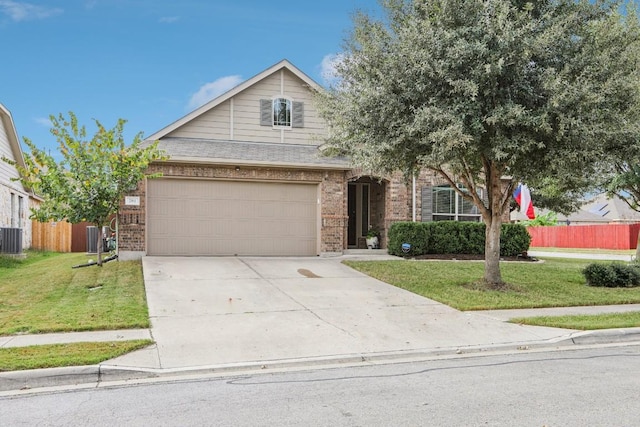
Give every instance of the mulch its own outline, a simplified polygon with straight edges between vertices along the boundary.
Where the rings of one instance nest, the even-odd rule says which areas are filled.
[[[468,260],[484,261],[485,259],[484,255],[464,254],[423,254],[425,255],[413,256],[408,256],[407,259],[426,260],[447,260],[470,261]],[[538,262],[539,260],[534,257],[523,255],[517,256],[506,256],[500,257],[501,261],[512,261],[523,262]]]

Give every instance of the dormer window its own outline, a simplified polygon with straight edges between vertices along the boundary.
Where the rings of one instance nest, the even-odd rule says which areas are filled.
[[[300,128],[304,127],[304,103],[293,101],[291,99],[283,97],[279,97],[271,99],[260,99],[260,122],[261,126],[270,126],[276,129],[283,129]]]
[[[272,108],[273,112],[273,127],[291,127],[292,102],[288,99],[284,98],[278,98],[273,100],[273,104]]]

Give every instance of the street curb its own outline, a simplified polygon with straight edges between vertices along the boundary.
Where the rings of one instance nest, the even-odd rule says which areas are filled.
[[[491,352],[518,352],[526,350],[539,350],[568,349],[575,347],[594,345],[633,343],[640,345],[640,328],[627,328],[595,331],[575,332],[551,340],[443,348],[374,353],[349,354],[329,356],[235,363],[177,368],[144,368],[120,366],[105,364],[4,372],[0,372],[0,397],[22,392],[27,393],[41,391],[54,387],[74,386],[97,387],[104,383],[131,382],[158,379],[170,380],[201,375],[246,375],[259,372],[274,372],[278,370],[365,365],[408,362],[440,357],[463,357],[476,356]]]
[[[625,342],[640,341],[640,328],[625,328],[623,329],[610,329],[575,333],[569,338],[573,344],[580,345],[599,344],[620,343]]]
[[[66,385],[92,383],[97,381],[100,369],[98,365],[90,365],[88,366],[78,366],[51,368],[30,370],[4,372],[0,373],[0,391],[19,390],[28,390],[57,385]]]

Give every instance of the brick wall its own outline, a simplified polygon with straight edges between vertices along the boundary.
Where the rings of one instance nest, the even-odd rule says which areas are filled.
[[[124,200],[121,201],[118,215],[118,251],[145,252],[145,247],[146,213],[145,209],[146,197],[146,181],[140,181],[135,191],[130,192],[128,196],[135,196],[139,197],[139,206],[126,205]]]
[[[328,171],[323,173],[323,180],[321,186],[321,216],[322,220],[321,233],[321,252],[342,252],[346,247],[348,217],[347,214],[347,183],[344,171]]]
[[[412,202],[412,181],[405,182],[402,174],[398,173],[390,177],[387,182],[386,191],[387,202],[386,207],[386,225],[387,229],[393,222],[406,221],[411,221],[413,209]],[[416,179],[416,221],[422,222],[422,202],[421,191],[423,187],[428,186],[445,185],[449,183],[437,173],[430,171],[422,171]],[[503,222],[509,222],[509,211],[503,213]],[[508,181],[504,181],[502,185],[507,185]]]
[[[346,186],[345,171],[329,171],[298,169],[266,168],[256,167],[252,168],[244,167],[238,169],[234,167],[180,164],[153,164],[149,169],[149,173],[162,173],[163,177],[188,177],[192,178],[269,181],[314,182],[320,184],[321,192],[321,252],[341,252],[345,248],[347,220],[346,211]],[[140,182],[137,189],[128,195],[140,197],[140,206],[127,206],[122,201],[118,218],[119,227],[118,236],[119,251],[145,252],[146,212],[145,208],[146,196],[146,189],[145,182]]]
[[[411,179],[406,181],[401,173],[396,173],[388,179],[386,189],[386,201],[385,226],[388,228],[392,223],[402,221],[411,221],[413,216],[413,184]],[[421,194],[422,187],[427,186],[432,186],[440,183],[444,181],[433,172],[429,171],[423,171],[416,179],[416,196],[415,200],[416,206],[416,221],[421,222],[421,209],[422,205]]]
[[[238,170],[234,167],[179,164],[154,164],[150,169],[150,173],[160,172],[165,177],[186,177],[208,179],[308,182],[320,183],[321,192],[321,253],[341,252],[346,249],[348,220],[347,211],[347,191],[348,179],[355,179],[361,175],[361,171],[332,171],[255,167],[251,168],[243,167]],[[371,220],[373,225],[382,230],[382,245],[386,248],[386,231],[392,223],[400,221],[411,221],[413,212],[412,181],[406,182],[401,174],[397,173],[380,181],[376,178],[360,178],[358,182],[370,182],[372,186],[371,201]],[[126,206],[122,202],[119,214],[119,247],[120,251],[145,252],[146,213],[145,208],[146,197],[145,182],[141,182],[136,190],[129,194],[140,197],[140,206]],[[438,185],[446,183],[439,175],[429,171],[423,171],[416,179],[416,220],[421,221],[422,202],[421,187]]]

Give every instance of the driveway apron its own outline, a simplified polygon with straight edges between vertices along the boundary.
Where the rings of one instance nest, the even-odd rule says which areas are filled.
[[[298,359],[427,351],[464,346],[493,345],[549,339],[558,336],[558,329],[519,326],[483,316],[460,312],[444,305],[366,276],[342,264],[339,258],[269,258],[223,257],[214,258],[144,257],[143,262],[145,284],[155,346],[111,360],[105,365],[168,369],[223,365],[234,365]]]

